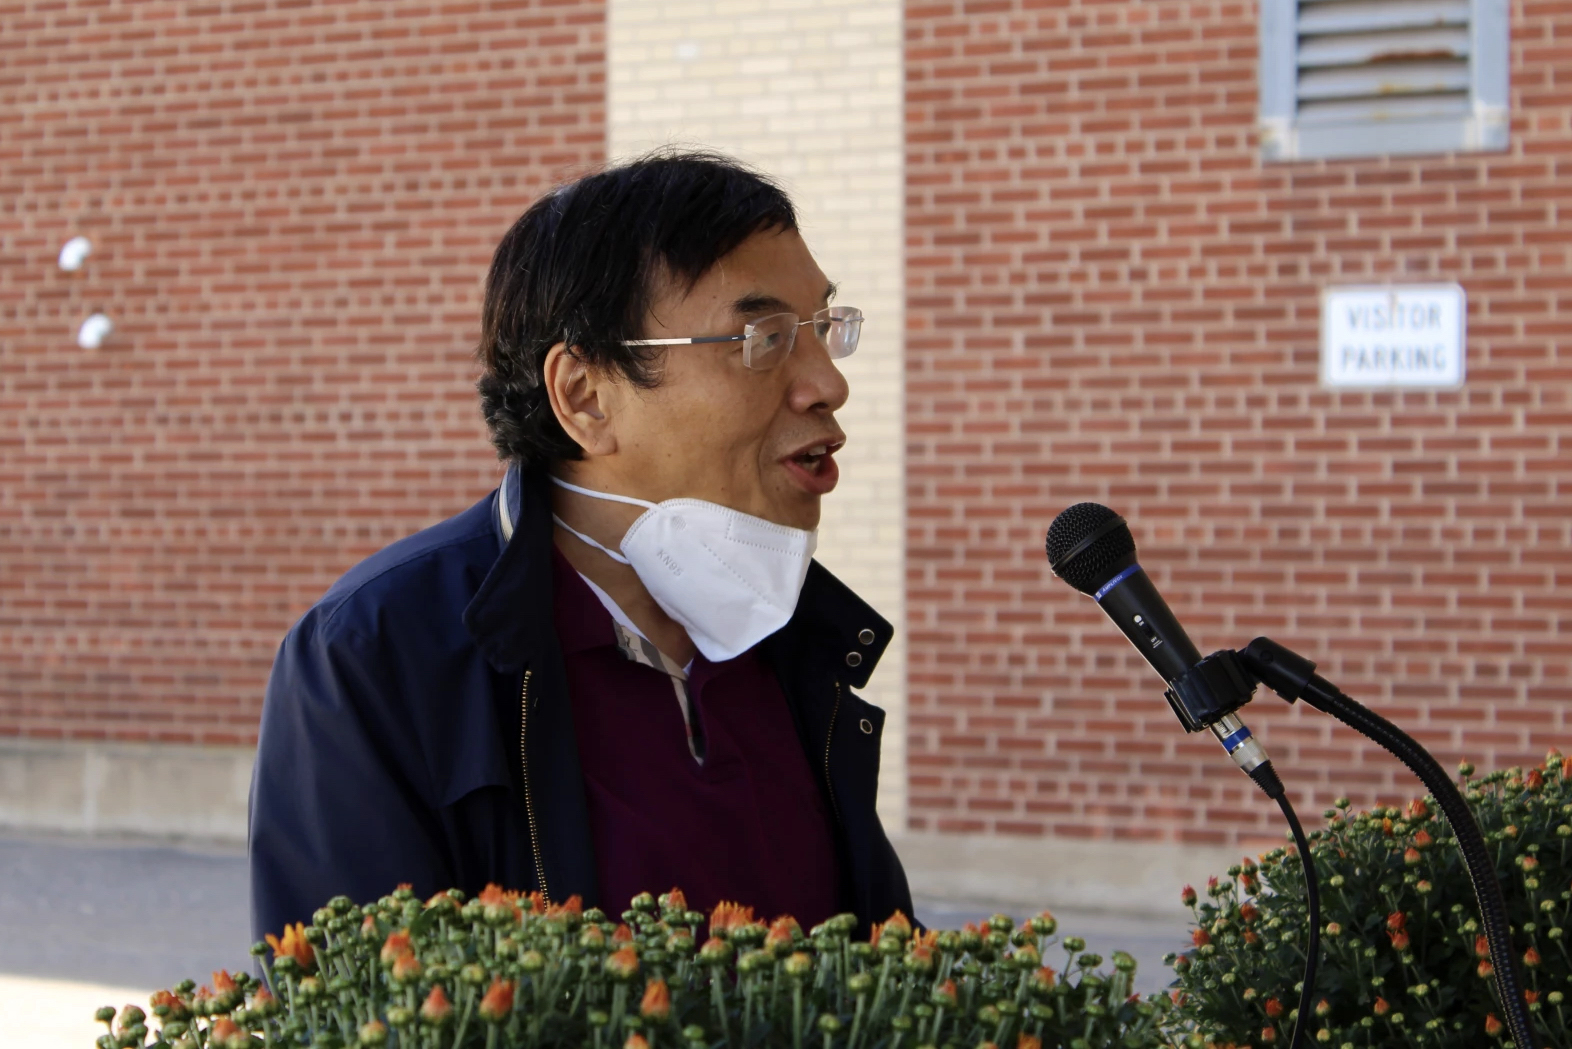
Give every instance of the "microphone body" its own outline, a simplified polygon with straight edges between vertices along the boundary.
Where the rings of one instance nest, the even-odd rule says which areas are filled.
[[[1171,685],[1202,660],[1201,654],[1187,635],[1147,574],[1132,558],[1131,563],[1090,595],[1164,680]]]

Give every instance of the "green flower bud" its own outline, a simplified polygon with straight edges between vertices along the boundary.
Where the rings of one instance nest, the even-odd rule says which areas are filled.
[[[846,982],[847,990],[853,994],[859,996],[867,994],[872,988],[874,982],[872,976],[864,971],[852,975]]]
[[[838,1032],[842,1026],[840,1019],[835,1015],[831,1013],[825,1013],[820,1015],[817,1021],[817,1026],[821,1032],[828,1035],[832,1035]]]
[[[744,954],[738,959],[737,967],[739,974],[746,975],[766,971],[774,965],[774,956],[768,951],[755,949]]]
[[[107,1024],[112,1023],[116,1015],[115,1007],[105,1006],[96,1010],[95,1015],[95,1019],[99,1022]]]
[[[386,1026],[378,1021],[373,1021],[362,1026],[358,1033],[358,1044],[363,1047],[369,1047],[380,1046],[386,1043],[388,1039],[388,1031]]]
[[[1084,950],[1086,945],[1084,939],[1077,937],[1067,937],[1061,942],[1066,951],[1073,953]]]

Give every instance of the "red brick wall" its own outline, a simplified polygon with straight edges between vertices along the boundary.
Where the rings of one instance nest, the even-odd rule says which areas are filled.
[[[1572,2],[1513,2],[1513,139],[1510,153],[1262,165],[1255,143],[1256,3],[1195,0],[1058,0],[958,3],[916,0],[907,7],[909,564],[911,824],[917,828],[1222,843],[1281,836],[1279,817],[1206,735],[1184,738],[1152,673],[1092,603],[1051,577],[1042,554],[1043,531],[1060,508],[1085,498],[1109,503],[1129,518],[1147,565],[1204,652],[1268,633],[1320,661],[1323,673],[1411,730],[1443,759],[1504,764],[1567,745],[1572,663],[1572,403],[1571,231],[1560,226],[1572,186]],[[1386,280],[1462,282],[1469,296],[1468,383],[1457,393],[1329,393],[1317,387],[1318,291],[1326,284]],[[1361,804],[1406,796],[1415,784],[1393,761],[1325,718],[1263,694],[1246,712],[1308,815],[1345,790]]]
[[[230,3],[72,1],[0,3],[0,735],[251,741],[267,670],[284,630],[338,574],[370,551],[462,508],[490,487],[497,472],[471,388],[480,287],[495,241],[544,186],[604,159],[604,16],[600,0],[396,4],[380,0]],[[101,305],[118,328],[100,350],[76,348],[78,322]],[[59,246],[75,233],[90,236],[96,251],[77,275],[56,269]]]

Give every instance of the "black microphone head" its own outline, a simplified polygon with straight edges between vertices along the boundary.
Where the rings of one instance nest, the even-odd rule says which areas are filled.
[[[1109,508],[1096,503],[1086,502],[1070,506],[1057,516],[1047,532],[1046,551],[1051,569],[1068,584],[1085,594],[1092,595],[1119,571],[1134,562],[1135,542],[1123,518]]]

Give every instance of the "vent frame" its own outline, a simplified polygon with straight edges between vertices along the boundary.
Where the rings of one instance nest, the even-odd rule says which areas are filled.
[[[1260,0],[1258,140],[1265,161],[1504,150],[1510,145],[1508,0]]]

